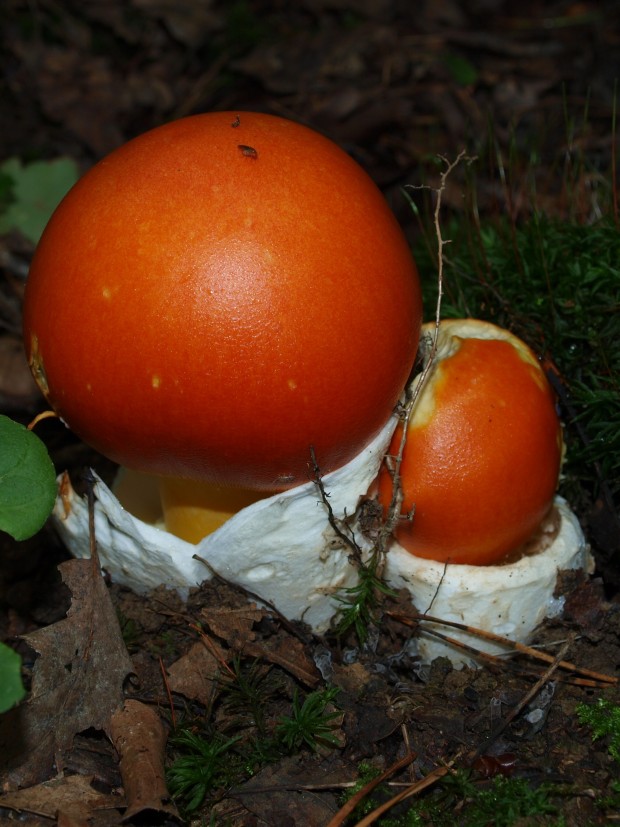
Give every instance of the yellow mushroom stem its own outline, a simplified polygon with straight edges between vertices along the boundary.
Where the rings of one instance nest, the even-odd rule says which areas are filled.
[[[221,487],[209,483],[183,479],[162,477],[159,481],[159,488],[166,529],[171,533],[191,543],[196,543],[218,528],[237,512],[253,503],[270,496],[267,492],[239,488]]]
[[[169,532],[186,541],[195,544],[216,530],[240,510],[253,503],[270,496],[274,492],[269,492],[219,486],[209,483],[170,477],[157,477],[123,468],[120,472],[114,487],[114,492],[125,509],[137,518],[155,525],[159,524]]]

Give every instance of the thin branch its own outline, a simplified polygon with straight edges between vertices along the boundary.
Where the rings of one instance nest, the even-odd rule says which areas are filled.
[[[391,799],[379,806],[354,826],[357,827],[368,827],[372,824],[381,816],[397,804],[413,796],[418,794],[444,777],[452,772],[452,765],[456,762],[456,758],[447,765],[436,768],[423,778],[407,787]]]
[[[314,446],[310,446],[310,450],[313,475],[313,480],[319,492],[322,503],[326,509],[329,523],[335,534],[349,549],[356,564],[359,566],[363,565],[362,555],[362,551],[353,534],[345,531],[341,526],[341,521],[337,519],[335,515],[329,499],[329,494],[326,490],[323,481]]]
[[[495,633],[455,621],[451,621],[425,614],[407,615],[401,613],[388,611],[387,615],[410,626],[417,625],[424,622],[454,628],[484,640],[498,643],[515,652],[549,664],[554,664],[557,658],[529,645],[515,641]],[[593,680],[596,684],[617,685],[619,681],[618,677],[597,672],[567,661],[561,660],[557,667],[562,669]],[[458,648],[469,651],[475,656],[496,664],[501,661],[499,657],[479,650],[455,638],[450,637],[435,630],[425,629],[426,632]],[[501,663],[506,664],[503,659]]]
[[[426,351],[422,373],[407,391],[402,413],[402,428],[397,455],[386,455],[383,460],[392,480],[392,494],[386,517],[382,522],[374,542],[369,561],[365,563],[362,551],[351,528],[344,522],[337,519],[329,501],[329,494],[325,489],[314,449],[311,447],[311,460],[314,479],[327,513],[329,523],[336,535],[351,552],[350,560],[356,564],[360,575],[359,586],[347,590],[349,597],[342,602],[347,604],[347,608],[342,610],[346,617],[340,625],[340,632],[354,624],[359,633],[362,622],[374,623],[374,609],[379,606],[383,595],[388,593],[382,578],[388,551],[396,526],[403,517],[402,511],[403,493],[400,472],[407,436],[408,425],[415,404],[431,370],[436,352],[440,322],[443,285],[444,247],[449,241],[443,239],[440,220],[443,194],[446,188],[448,178],[458,164],[465,159],[469,164],[473,159],[461,152],[452,163],[440,156],[445,165],[436,194],[434,221],[438,247],[438,295],[435,313],[435,328],[430,347]],[[413,511],[405,517],[412,519]]]
[[[358,804],[362,801],[378,786],[397,772],[410,764],[416,757],[415,753],[409,753],[391,766],[380,775],[370,781],[361,789],[347,801],[328,823],[326,827],[341,827]]]
[[[506,717],[491,734],[475,751],[469,758],[471,763],[479,757],[487,752],[489,748],[505,730],[509,725],[541,690],[561,664],[565,655],[574,641],[572,637],[565,642],[548,668],[539,679],[523,697],[519,703],[514,707],[510,711]]]
[[[444,282],[444,248],[451,240],[443,238],[440,219],[443,197],[449,176],[462,161],[471,163],[476,159],[461,151],[451,163],[443,156],[438,156],[445,164],[445,170],[441,173],[439,186],[434,190],[436,197],[434,212],[434,225],[437,241],[437,256],[438,266],[437,275],[438,291],[435,312],[435,324],[429,347],[424,356],[423,368],[405,404],[402,417],[402,433],[397,454],[386,458],[386,465],[391,476],[393,485],[392,496],[386,520],[382,528],[378,541],[378,552],[385,554],[395,527],[402,516],[402,506],[403,496],[400,472],[407,438],[408,425],[415,405],[432,369],[437,350]],[[428,188],[422,186],[409,185],[410,189]]]

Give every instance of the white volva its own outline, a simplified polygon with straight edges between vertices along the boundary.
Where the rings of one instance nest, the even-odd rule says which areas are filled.
[[[100,479],[95,484],[95,532],[101,565],[114,581],[142,594],[162,584],[186,596],[189,589],[212,577],[212,570],[275,606],[286,618],[303,620],[317,632],[325,632],[338,608],[335,592],[356,582],[356,570],[349,560],[349,551],[329,527],[326,510],[314,481],[250,505],[195,546],[132,516]],[[448,565],[416,558],[395,543],[389,551],[386,572],[387,582],[395,588],[407,588],[418,611],[440,618],[483,628],[524,643],[545,617],[560,612],[563,600],[554,595],[558,570],[591,568],[591,559],[580,525],[563,500],[556,498],[553,522],[541,528],[541,549],[509,565],[491,566]],[[393,418],[372,443],[347,465],[322,479],[335,517],[351,516],[376,476],[396,424]],[[65,477],[53,517],[63,540],[75,557],[89,555],[89,524],[87,502],[76,495]],[[424,662],[445,654],[457,664],[469,662],[472,656],[432,638],[427,624],[417,641],[418,652]],[[499,646],[443,626],[440,631],[489,652],[505,651]],[[356,538],[367,553],[370,547],[356,530]]]
[[[593,568],[593,562],[578,520],[561,497],[556,497],[552,510],[530,548],[531,554],[525,554],[511,564],[485,566],[459,565],[447,566],[436,561],[415,557],[395,543],[390,550],[386,570],[387,579],[393,587],[407,587],[418,611],[439,619],[472,626],[521,643],[528,642],[536,628],[545,618],[561,614],[565,597],[555,594],[558,571],[580,569],[590,573]],[[423,661],[430,661],[439,656],[448,656],[456,665],[471,662],[472,653],[440,640],[433,632],[454,638],[473,648],[492,654],[510,653],[510,649],[500,643],[494,643],[455,628],[423,621],[420,625],[416,639],[417,650]]]
[[[194,546],[161,529],[138,520],[123,508],[110,489],[99,479],[95,485],[96,507],[95,533],[101,565],[115,581],[141,594],[163,583],[185,595],[189,589],[212,577],[203,559],[222,577],[243,587],[274,605],[282,614],[291,619],[302,619],[318,632],[326,630],[339,605],[333,593],[355,583],[356,571],[348,559],[349,551],[330,528],[326,510],[315,483],[311,482],[259,501],[241,510],[216,531]],[[354,515],[360,498],[367,492],[378,471],[396,424],[393,417],[370,445],[346,465],[322,478],[335,518]],[[54,515],[61,537],[76,557],[88,556],[88,509],[85,501],[78,497],[65,479]]]

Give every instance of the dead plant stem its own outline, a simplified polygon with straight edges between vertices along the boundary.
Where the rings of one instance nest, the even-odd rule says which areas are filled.
[[[360,567],[363,563],[362,556],[362,550],[352,534],[348,534],[342,527],[342,522],[336,518],[333,509],[329,500],[329,494],[326,490],[323,481],[314,446],[310,446],[310,450],[313,475],[313,480],[319,492],[322,503],[326,509],[329,523],[336,535],[346,546],[350,550],[356,564]]]
[[[441,226],[441,215],[442,201],[448,179],[456,167],[463,161],[470,163],[475,159],[466,155],[462,150],[452,162],[443,156],[439,156],[446,166],[440,176],[439,186],[435,189],[434,226],[437,242],[437,278],[438,290],[435,311],[435,326],[429,349],[425,355],[423,368],[404,406],[402,417],[402,431],[397,454],[386,457],[386,465],[391,476],[393,487],[392,496],[386,521],[382,527],[377,544],[377,551],[384,560],[393,531],[402,516],[402,506],[403,496],[400,472],[407,438],[407,428],[416,402],[432,368],[437,349],[443,293],[444,271],[444,248],[451,240],[443,238]],[[422,187],[411,185],[411,189],[418,189]]]

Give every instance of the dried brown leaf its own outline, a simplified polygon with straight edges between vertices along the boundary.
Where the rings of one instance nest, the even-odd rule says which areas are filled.
[[[194,644],[187,653],[170,666],[168,670],[168,685],[171,691],[181,694],[188,698],[198,701],[207,706],[212,694],[214,681],[221,672],[221,663],[226,660],[226,652],[212,640],[209,649],[202,640]]]
[[[120,633],[118,621],[103,579],[90,560],[69,560],[58,567],[72,594],[72,603],[65,619],[22,638],[39,654],[33,670],[32,689],[28,700],[0,718],[0,780],[6,789],[28,786],[47,780],[54,766],[61,773],[63,766],[63,752],[71,748],[75,734],[90,728],[107,731],[111,716],[123,703],[123,684],[132,666]]]
[[[315,686],[319,679],[319,673],[314,663],[307,654],[302,643],[283,630],[263,641],[258,640],[253,626],[265,617],[265,612],[253,606],[245,606],[240,608],[230,609],[203,609],[201,615],[203,620],[214,634],[226,641],[233,650],[245,656],[268,661],[283,668],[307,686]]]
[[[243,650],[248,642],[255,640],[254,624],[259,622],[266,614],[252,604],[238,608],[210,608],[202,610],[201,617],[213,634],[227,642],[232,649]]]
[[[92,787],[93,776],[71,775],[50,780],[29,788],[8,793],[0,797],[0,807],[56,819],[59,812],[74,819],[85,819],[96,810],[122,808],[125,803],[124,798],[117,794],[103,794]]]
[[[311,687],[317,684],[320,677],[317,667],[307,654],[303,645],[300,641],[286,634],[281,634],[262,643],[250,643],[243,652],[248,656],[268,661],[279,666],[284,669],[305,685]]]
[[[237,795],[249,811],[259,818],[262,823],[272,825],[287,825],[287,827],[304,827],[327,824],[336,809],[336,797],[330,791],[324,791],[318,796],[313,790],[305,790],[310,778],[315,783],[330,778],[318,762],[301,762],[295,757],[287,757],[275,766],[269,766],[259,772],[248,782],[236,790]]]

